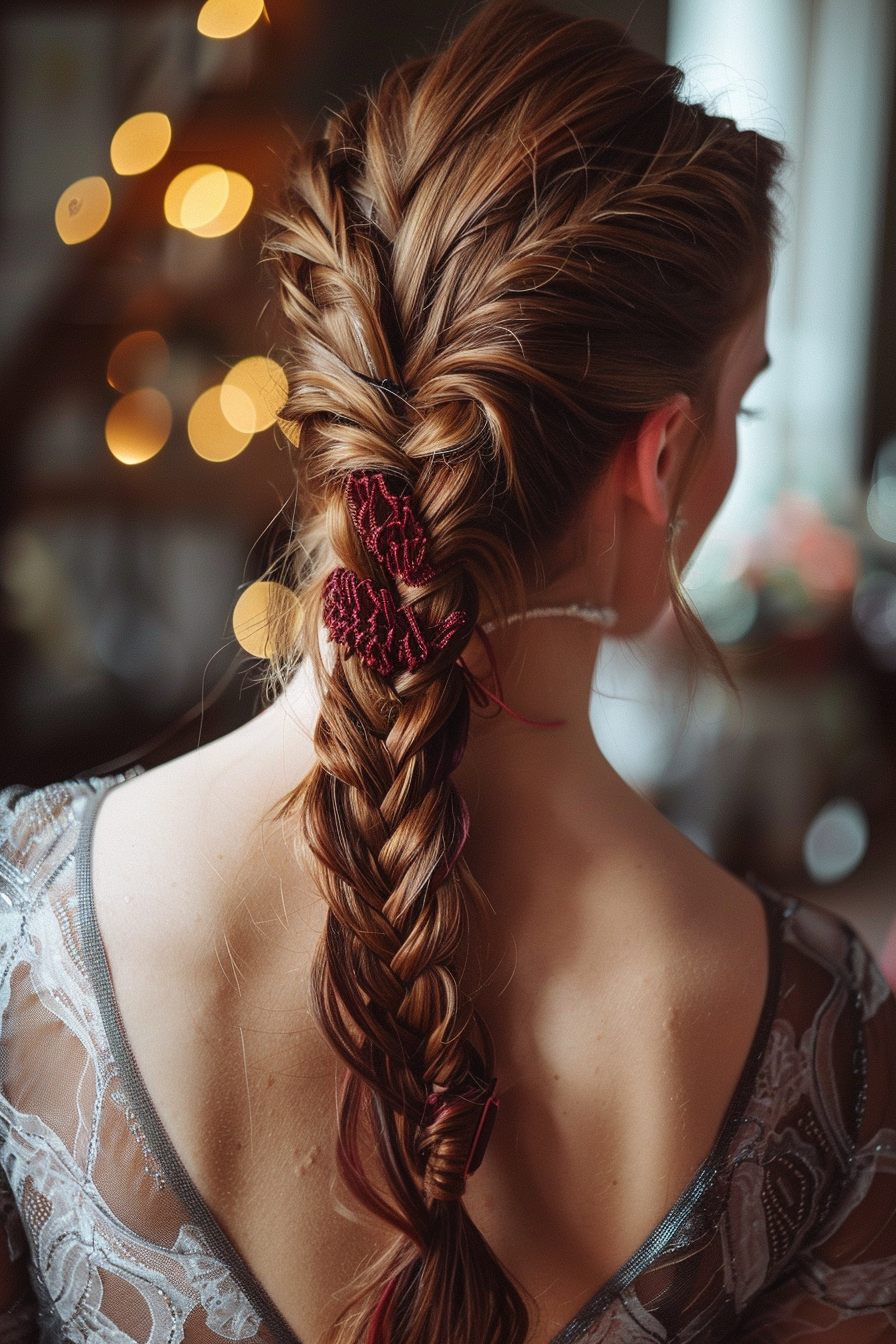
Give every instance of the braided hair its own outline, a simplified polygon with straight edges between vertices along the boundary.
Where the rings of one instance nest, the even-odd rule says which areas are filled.
[[[442,54],[395,69],[376,91],[332,115],[320,139],[299,145],[269,242],[285,314],[290,399],[281,414],[289,424],[301,521],[290,551],[306,614],[302,654],[314,662],[321,693],[314,768],[280,810],[296,817],[329,912],[313,970],[313,1004],[320,1027],[345,1066],[337,1126],[341,1175],[357,1199],[396,1230],[392,1250],[357,1281],[355,1302],[333,1327],[340,1344],[520,1344],[529,1329],[525,1302],[464,1209],[464,1185],[479,1154],[495,1062],[488,1033],[460,976],[472,939],[488,925],[487,904],[462,856],[467,811],[451,779],[465,744],[471,701],[460,657],[481,616],[510,611],[538,574],[539,556],[567,524],[627,433],[653,408],[680,391],[709,408],[712,370],[721,341],[744,319],[768,277],[775,225],[771,191],[782,153],[775,143],[680,100],[681,72],[636,49],[610,23],[572,18],[526,0],[492,0]],[[375,481],[425,538],[427,564],[409,578],[363,534],[353,493]],[[394,656],[367,608],[364,639],[357,621],[366,601],[393,632],[403,609],[423,634],[425,657]]]

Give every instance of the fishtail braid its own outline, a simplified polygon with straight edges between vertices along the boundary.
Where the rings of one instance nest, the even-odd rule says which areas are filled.
[[[321,139],[299,147],[268,251],[276,263],[289,336],[290,430],[303,524],[292,545],[305,608],[304,653],[315,665],[321,694],[314,768],[279,811],[297,814],[328,912],[311,984],[317,1020],[347,1070],[340,1098],[338,1152],[342,1176],[358,1200],[397,1230],[395,1246],[357,1282],[356,1301],[333,1328],[339,1344],[522,1344],[529,1325],[524,1300],[472,1222],[462,1202],[471,1150],[493,1068],[490,1037],[460,977],[474,930],[487,922],[486,902],[462,856],[467,811],[451,779],[465,741],[471,703],[460,656],[475,622],[516,608],[526,586],[537,586],[543,558],[629,431],[653,408],[680,391],[709,407],[714,359],[767,280],[775,222],[770,190],[781,153],[771,142],[679,101],[680,72],[631,47],[613,25],[569,18],[526,0],[492,0],[443,54],[393,71],[378,91],[332,116]],[[466,627],[414,667],[384,675],[341,644],[320,645],[326,579],[336,568],[393,591],[428,631],[464,612]],[[390,575],[362,541],[348,504],[346,482],[357,473],[381,473],[409,496],[428,543],[432,572],[413,587]]]
[[[321,669],[322,698],[314,745],[319,760],[294,803],[300,805],[305,840],[330,910],[311,986],[316,1014],[332,1046],[348,1066],[340,1100],[338,1155],[344,1179],[359,1201],[397,1228],[403,1239],[343,1325],[350,1338],[363,1338],[387,1288],[391,1337],[414,1342],[467,1338],[487,1343],[524,1338],[527,1316],[520,1299],[462,1206],[465,1171],[482,1107],[463,1097],[486,1084],[493,1067],[488,1034],[458,982],[457,969],[482,908],[481,894],[459,854],[466,831],[466,808],[449,776],[455,742],[465,739],[469,700],[455,642],[424,666],[388,681],[337,647],[332,670]],[[438,575],[414,594],[416,608],[433,627],[457,609],[476,622],[479,590],[459,552],[483,482],[471,456],[452,470],[426,447],[467,444],[482,430],[480,414],[456,398],[426,412],[380,392],[350,371],[399,379],[403,343],[395,314],[388,237],[405,210],[399,174],[381,170],[360,181],[349,170],[360,135],[354,126],[342,122],[307,163],[301,200],[283,221],[277,247],[288,246],[293,265],[283,279],[284,301],[297,327],[309,332],[313,356],[295,376],[302,407],[300,486],[318,520],[316,573],[341,565],[381,585],[386,577],[359,540],[345,500],[345,479],[352,471],[384,471],[411,490]],[[482,555],[482,576],[499,573],[501,557],[493,536],[466,537]],[[376,1136],[381,1180],[372,1179],[363,1162],[364,1137]],[[321,605],[320,580],[306,588],[307,628],[314,629]],[[382,123],[370,115],[367,124],[374,144]],[[432,1107],[432,1096],[451,1095],[452,1106]],[[376,227],[365,212],[374,204]]]

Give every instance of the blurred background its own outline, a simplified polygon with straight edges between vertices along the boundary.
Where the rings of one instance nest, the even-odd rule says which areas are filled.
[[[265,211],[275,198],[292,137],[307,135],[326,109],[401,59],[433,49],[476,5],[448,0],[107,0],[25,1],[0,8],[0,472],[0,782],[44,783],[137,760],[152,766],[236,726],[257,711],[271,587],[259,582],[288,527],[292,478],[276,413],[283,399],[269,281],[258,260]],[[560,7],[619,21],[641,45],[683,66],[689,96],[786,141],[790,155],[782,204],[786,231],[772,294],[768,340],[774,363],[749,393],[736,484],[687,577],[690,596],[720,646],[736,690],[694,670],[667,624],[634,645],[607,641],[597,671],[593,727],[611,761],[701,846],[731,867],[829,904],[857,924],[896,980],[896,944],[883,951],[896,908],[896,62],[896,9],[889,0],[580,0]]]

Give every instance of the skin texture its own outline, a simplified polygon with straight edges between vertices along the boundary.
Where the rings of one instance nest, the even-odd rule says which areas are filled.
[[[553,729],[530,728],[505,715],[475,718],[467,753],[456,777],[473,815],[468,857],[494,911],[464,970],[494,1037],[503,1105],[494,1138],[466,1197],[470,1213],[531,1300],[533,1342],[545,1344],[649,1234],[712,1147],[755,1031],[767,980],[766,926],[758,898],[696,849],[612,772],[593,740],[587,709],[600,630],[569,619],[526,622],[494,635],[506,699],[519,714],[565,724]],[[235,733],[116,788],[102,805],[96,828],[93,873],[98,916],[126,1030],[150,1094],[192,1177],[231,1238],[305,1344],[318,1340],[344,1301],[344,1289],[366,1257],[387,1245],[388,1231],[352,1208],[334,1173],[336,1063],[311,1021],[307,1004],[308,971],[326,912],[288,833],[264,815],[311,768],[315,691],[301,673],[283,698]],[[545,566],[553,579],[532,604],[585,602],[616,607],[623,635],[645,630],[667,606],[663,553],[680,477],[695,450],[694,410],[680,395],[652,412],[620,452]],[[681,506],[683,560],[699,539],[730,485],[736,458],[736,408],[765,361],[763,307],[753,313],[723,350],[712,429]]]

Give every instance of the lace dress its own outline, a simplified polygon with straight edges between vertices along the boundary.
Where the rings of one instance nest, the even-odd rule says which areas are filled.
[[[224,1339],[298,1344],[294,1334],[214,1220],[162,1130],[123,1035],[92,904],[89,845],[95,809],[117,777],[0,793],[0,1213],[13,1262],[27,1255],[32,1291],[0,1318],[0,1340],[211,1344]],[[896,1341],[896,1005],[867,951],[848,928],[816,910],[762,891],[768,922],[770,964],[767,997],[751,1051],[713,1150],[661,1224],[556,1337],[554,1344],[646,1344],[658,1341],[797,1341],[822,1335],[826,1344]]]

